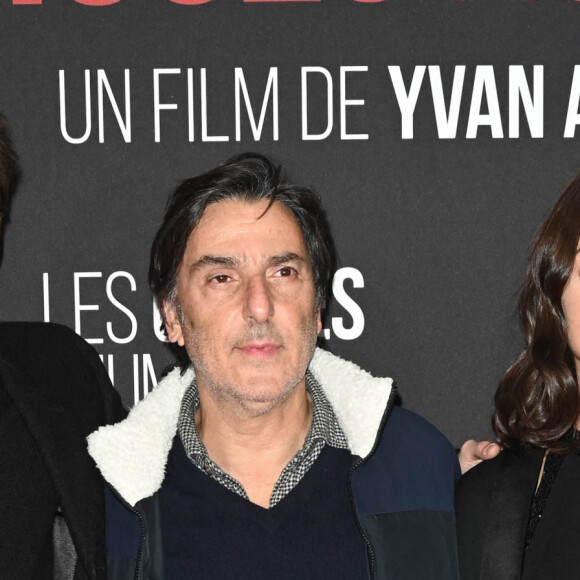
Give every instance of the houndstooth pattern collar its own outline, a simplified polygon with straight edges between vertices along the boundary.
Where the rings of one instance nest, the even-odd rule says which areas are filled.
[[[301,481],[321,452],[325,444],[342,449],[348,449],[348,443],[331,406],[318,383],[311,373],[306,373],[306,387],[311,396],[312,404],[312,422],[303,446],[290,462],[284,468],[273,489],[269,505],[271,509],[287,495]],[[186,453],[195,466],[233,492],[247,499],[248,495],[240,482],[225,472],[211,459],[195,425],[194,415],[200,403],[196,380],[194,379],[186,391],[182,401],[178,421],[178,432]]]

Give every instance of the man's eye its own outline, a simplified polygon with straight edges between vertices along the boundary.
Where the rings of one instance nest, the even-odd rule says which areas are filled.
[[[291,267],[283,267],[278,270],[278,272],[279,276],[284,277],[288,277],[294,275],[295,271],[295,269]]]
[[[220,274],[220,275],[213,276],[210,280],[210,282],[215,282],[213,283],[221,284],[225,283],[229,281],[230,277],[227,275]]]

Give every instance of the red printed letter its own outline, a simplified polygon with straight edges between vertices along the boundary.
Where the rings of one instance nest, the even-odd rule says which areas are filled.
[[[105,6],[114,4],[120,1],[121,0],[75,0],[77,3],[90,6]]]
[[[322,0],[244,0],[244,2],[248,3],[253,2],[319,2]]]

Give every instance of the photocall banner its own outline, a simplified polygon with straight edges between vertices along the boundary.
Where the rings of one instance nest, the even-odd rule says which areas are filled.
[[[0,109],[9,120],[22,171],[5,231],[0,282],[1,319],[53,321],[71,326],[98,350],[110,376],[126,403],[132,405],[152,389],[173,358],[147,285],[148,252],[170,191],[182,180],[212,168],[237,152],[258,151],[284,166],[292,179],[319,192],[332,227],[340,261],[323,330],[329,349],[377,375],[394,377],[405,406],[432,420],[456,445],[468,437],[489,437],[489,418],[497,382],[523,343],[516,314],[518,292],[533,235],[555,199],[580,168],[580,3],[572,1],[510,0],[252,0],[0,0]]]

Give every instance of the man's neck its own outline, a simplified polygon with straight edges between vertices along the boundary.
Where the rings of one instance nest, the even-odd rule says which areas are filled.
[[[210,457],[227,473],[240,482],[252,502],[268,508],[274,486],[285,466],[302,447],[312,421],[312,405],[303,380],[293,391],[289,397],[266,413],[258,416],[236,412],[230,412],[212,398],[203,387],[199,388],[200,404],[195,415],[196,426]]]

